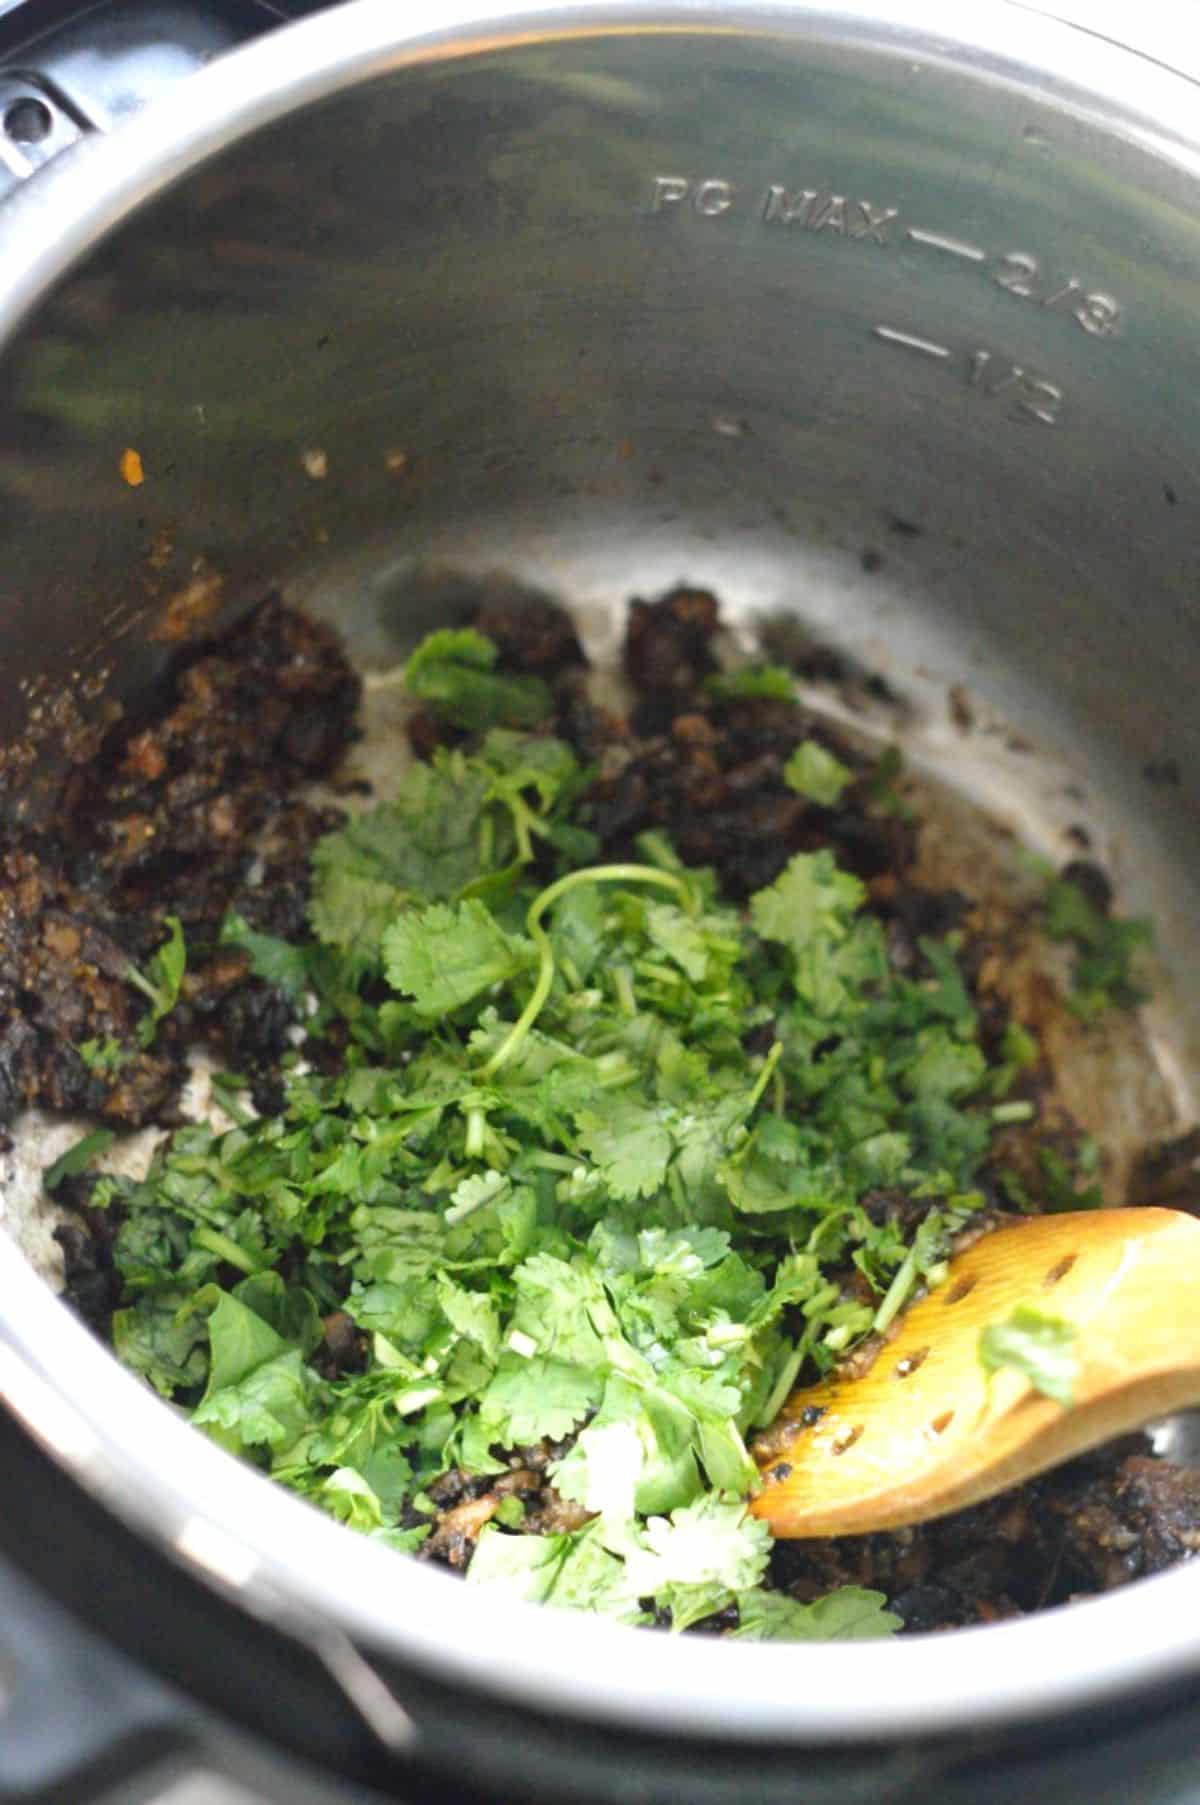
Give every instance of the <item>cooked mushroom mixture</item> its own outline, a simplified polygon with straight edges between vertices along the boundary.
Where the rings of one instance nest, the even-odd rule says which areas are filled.
[[[1104,1589],[1190,1556],[1200,1532],[1200,1478],[1129,1440],[972,1511],[899,1533],[777,1545],[744,1507],[757,1472],[750,1451],[793,1388],[841,1363],[862,1368],[958,1245],[1019,1211],[1097,1205],[1102,1154],[1071,1116],[1040,1021],[1025,1017],[994,918],[970,894],[922,880],[920,821],[894,753],[872,753],[801,706],[786,665],[722,666],[714,596],[685,587],[630,607],[623,668],[635,701],[626,718],[598,704],[571,619],[555,604],[489,605],[423,642],[406,666],[411,753],[390,794],[364,799],[350,765],[360,687],[329,631],[276,600],[180,664],[161,714],[119,726],[68,783],[57,821],[4,849],[0,1114],[10,1123],[30,1103],[95,1123],[45,1175],[63,1219],[68,1297],[128,1363],[218,1441],[363,1533],[519,1595],[625,1620],[764,1639],[869,1636],[995,1620]],[[1100,1033],[1107,1012],[1136,1009],[1142,924],[1116,918],[1103,874],[1081,865],[1047,878],[1035,928],[1072,953],[1054,1005]],[[110,1158],[123,1130],[165,1130],[144,1176],[124,1177]],[[1137,1202],[1158,1199],[1173,1169],[1169,1149],[1143,1160]],[[203,1111],[186,1085],[199,1057],[212,1093]]]

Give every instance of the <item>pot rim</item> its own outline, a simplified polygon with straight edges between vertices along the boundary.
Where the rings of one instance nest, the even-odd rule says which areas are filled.
[[[889,1644],[760,1645],[678,1637],[664,1659],[660,1640],[642,1632],[510,1601],[408,1560],[348,1531],[224,1453],[123,1370],[44,1283],[6,1236],[0,1236],[0,1395],[72,1478],[170,1556],[255,1615],[318,1645],[333,1627],[369,1650],[516,1704],[652,1733],[788,1744],[891,1741],[1052,1716],[1178,1679],[1200,1667],[1200,1564],[1033,1618]],[[109,231],[197,165],[286,113],[389,70],[566,35],[654,32],[778,34],[955,67],[1061,108],[1200,177],[1194,84],[1166,66],[1010,0],[976,0],[965,23],[957,0],[831,0],[826,4],[675,4],[670,0],[581,0],[514,12],[500,4],[416,0],[399,15],[393,0],[355,0],[230,53],[111,136],[78,145],[4,206],[0,219],[0,348],[58,279]]]

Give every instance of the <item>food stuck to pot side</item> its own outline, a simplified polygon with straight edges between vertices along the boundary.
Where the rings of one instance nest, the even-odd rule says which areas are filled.
[[[1071,1078],[1072,1047],[1092,1072],[1098,1039],[1142,1060],[1135,962],[1147,925],[1114,917],[1104,875],[1088,864],[1054,877],[1025,861],[1003,897],[960,803],[958,861],[983,887],[949,885],[955,835],[924,835],[926,794],[898,766],[798,704],[794,671],[779,663],[722,669],[716,599],[682,588],[630,611],[623,663],[635,699],[627,719],[596,702],[572,621],[554,604],[489,605],[423,643],[406,666],[408,762],[378,802],[353,767],[359,685],[328,631],[276,601],[181,665],[161,714],[116,728],[68,786],[55,830],[5,852],[3,1106],[89,1114],[97,1125],[50,1168],[70,1298],[132,1366],[214,1438],[362,1532],[520,1596],[646,1623],[760,1638],[860,1637],[997,1619],[1105,1588],[1187,1557],[1200,1534],[1200,1476],[1155,1459],[1137,1437],[970,1511],[898,1533],[776,1545],[744,1504],[757,1479],[750,1448],[799,1381],[868,1365],[956,1248],[1020,1211],[1098,1206],[1102,1179],[1149,1202],[1169,1161],[1105,1143],[1105,1101]],[[1041,1382],[1038,1349],[1064,1340],[1041,1323],[1009,1335],[999,1354]]]

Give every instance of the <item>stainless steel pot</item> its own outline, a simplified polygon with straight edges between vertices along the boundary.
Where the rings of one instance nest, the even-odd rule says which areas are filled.
[[[0,458],[7,806],[35,809],[66,742],[113,697],[136,701],[164,663],[163,610],[200,575],[229,612],[275,583],[341,622],[364,667],[380,666],[435,615],[447,575],[501,568],[578,603],[600,637],[623,598],[685,576],[714,585],[742,620],[784,609],[888,673],[910,702],[911,742],[1052,849],[1083,810],[1133,906],[1152,909],[1175,984],[1161,1051],[1185,1109],[1200,1003],[1193,920],[1200,719],[1195,513],[1200,505],[1200,159],[1196,86],[1172,68],[1001,0],[689,5],[612,0],[527,10],[358,0],[229,55],[111,138],[67,151],[0,218]],[[481,1735],[505,1711],[620,1751],[619,1737],[780,1750],[911,1746],[1053,1720],[1200,1676],[1200,1565],[1038,1619],[889,1646],[761,1647],[656,1637],[500,1603],[352,1536],[236,1464],[177,1419],[98,1349],[7,1239],[0,1239],[0,1394],[52,1458],[155,1554],[316,1650],[387,1744],[422,1748],[421,1687],[454,1689]],[[973,757],[944,714],[946,684],[967,683],[992,734]],[[140,453],[145,483],[122,480],[124,449]]]

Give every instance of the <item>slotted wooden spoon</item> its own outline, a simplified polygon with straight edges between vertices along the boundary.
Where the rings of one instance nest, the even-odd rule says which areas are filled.
[[[1038,1217],[995,1230],[952,1261],[946,1281],[909,1309],[894,1336],[862,1378],[833,1378],[795,1392],[753,1449],[764,1484],[749,1508],[781,1538],[815,1537],[896,1528],[977,1503],[1087,1449],[1200,1400],[1200,1222],[1181,1212],[1139,1207]],[[1065,1409],[1010,1368],[986,1374],[978,1358],[979,1333],[1025,1304],[1073,1324],[1074,1405]]]

